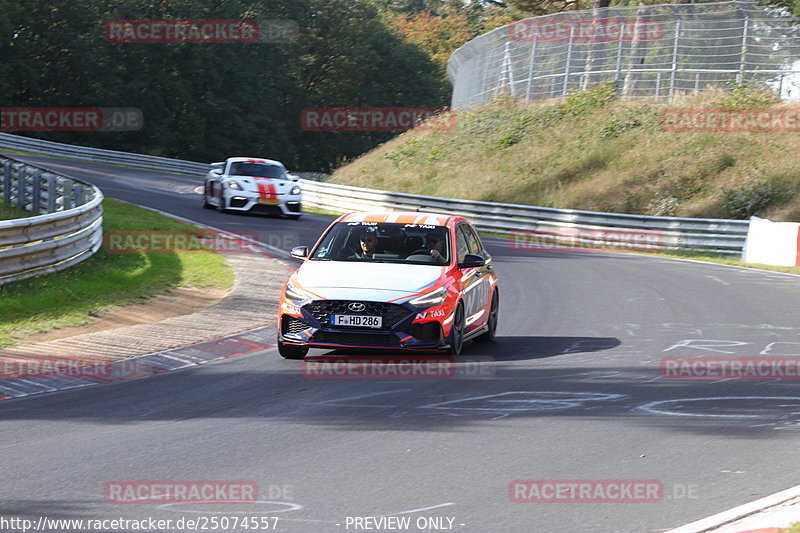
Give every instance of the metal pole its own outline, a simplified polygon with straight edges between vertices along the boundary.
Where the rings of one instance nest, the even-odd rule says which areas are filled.
[[[695,89],[695,93],[699,93],[700,76],[700,72],[696,72]]]
[[[570,35],[568,45],[566,63],[562,95],[566,95],[568,90],[568,85],[570,73],[572,51],[573,47],[574,30],[575,26],[570,24]]]
[[[740,67],[739,72],[737,75],[737,84],[742,84],[743,76],[746,64],[747,42],[749,26],[749,17],[746,16],[744,22],[742,43],[741,52]]]
[[[672,68],[670,86],[668,100],[672,101],[674,95],[675,81],[676,74],[678,61],[678,48],[679,36],[681,28],[681,19],[678,19],[676,22],[673,47]]]
[[[616,69],[615,80],[619,84],[621,73],[622,55],[623,47],[623,39],[625,28],[625,24],[623,21],[620,25],[620,36],[618,40],[618,47],[616,60],[616,64],[615,71]]]
[[[655,97],[656,101],[659,99],[660,95],[661,72],[657,72],[656,79]]]
[[[537,42],[535,39],[532,44],[530,55],[529,70],[528,77],[528,81],[525,101],[529,103],[533,76],[533,69],[536,51],[537,46]]]

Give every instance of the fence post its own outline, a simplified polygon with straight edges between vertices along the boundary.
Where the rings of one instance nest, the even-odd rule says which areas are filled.
[[[530,56],[529,68],[528,79],[525,101],[530,103],[530,96],[533,77],[533,69],[537,46],[537,42],[534,38],[532,45]]]
[[[625,27],[625,22],[620,23],[620,36],[618,40],[618,47],[616,60],[615,75],[615,79],[616,85],[619,85],[621,73],[622,58],[623,46],[623,42]],[[617,89],[621,89],[618,86]]]
[[[678,45],[681,28],[681,18],[676,21],[674,37],[673,50],[671,74],[671,78],[668,99],[671,102],[674,96],[675,82],[678,60]]]
[[[744,24],[743,29],[743,36],[742,40],[741,53],[739,73],[737,75],[737,84],[741,84],[743,79],[744,72],[746,65],[747,41],[748,37],[749,23],[749,16],[745,16]]]
[[[563,86],[562,95],[566,95],[568,91],[568,85],[571,67],[571,60],[573,47],[574,33],[575,24],[570,24],[570,33],[567,52],[566,63],[564,78],[564,82]]]

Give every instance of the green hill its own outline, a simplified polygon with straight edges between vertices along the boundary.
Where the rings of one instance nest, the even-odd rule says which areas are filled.
[[[654,215],[702,217],[745,218],[753,214],[779,220],[800,220],[800,199],[795,193],[800,183],[800,125],[790,132],[760,131],[681,132],[664,130],[661,111],[675,108],[739,110],[757,108],[790,109],[770,92],[740,87],[727,91],[718,90],[677,98],[671,105],[650,100],[616,100],[612,87],[602,87],[569,95],[567,99],[522,105],[507,98],[457,113],[455,128],[443,130],[418,128],[402,134],[334,172],[332,182],[372,188],[439,196],[555,207]]]

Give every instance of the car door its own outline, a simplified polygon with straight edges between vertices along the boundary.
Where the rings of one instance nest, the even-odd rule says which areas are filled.
[[[488,313],[489,297],[491,293],[491,257],[489,262],[482,267],[464,269],[462,281],[463,285],[466,325],[466,332],[471,331],[485,323]],[[480,255],[487,259],[487,255],[477,235],[468,223],[460,223],[457,228],[457,235],[456,239],[459,262],[463,261],[466,253]]]

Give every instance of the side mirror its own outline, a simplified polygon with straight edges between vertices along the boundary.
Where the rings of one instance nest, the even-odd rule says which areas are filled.
[[[302,259],[308,257],[309,252],[308,247],[304,246],[299,246],[291,249],[290,254],[294,258]]]
[[[217,168],[222,169],[223,166],[224,168],[225,162],[214,162],[216,163],[212,163],[209,165],[213,168]]]
[[[480,267],[484,266],[486,261],[482,256],[475,254],[466,254],[464,260],[458,264],[458,269],[473,268]]]
[[[215,168],[210,171],[212,175],[213,174],[218,175],[222,175],[223,171],[221,168]]]
[[[296,182],[300,179],[300,176],[292,174],[287,172],[287,176],[289,177],[291,181]]]

